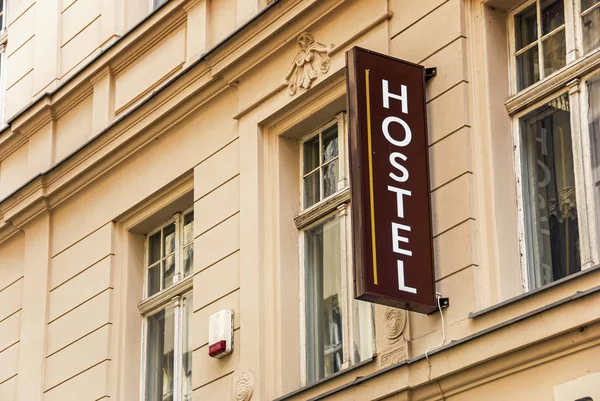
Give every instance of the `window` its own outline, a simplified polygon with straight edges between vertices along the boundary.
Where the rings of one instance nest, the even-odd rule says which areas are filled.
[[[185,213],[179,213],[171,220],[146,236],[146,271],[144,300],[140,303],[139,308],[145,319],[143,352],[144,358],[144,374],[143,401],[190,401],[192,396],[191,321],[193,310],[192,286],[193,256],[193,210]]]
[[[0,0],[0,35],[5,33],[7,26],[6,6],[7,0]]]
[[[6,42],[0,44],[0,127],[5,124],[5,110],[6,88]]]
[[[509,20],[512,34],[511,43],[511,52],[513,56],[513,90],[518,92],[549,76],[558,71],[577,58],[576,54],[583,55],[587,54],[600,47],[600,0],[577,0],[573,1],[555,0],[537,0],[526,2],[514,12]]]
[[[527,94],[518,93],[506,103],[513,117],[515,137],[515,158],[519,180],[518,191],[519,201],[521,250],[523,269],[523,284],[525,289],[533,289],[550,283],[592,266],[598,263],[598,213],[600,209],[599,181],[600,177],[600,57],[598,21],[600,10],[600,0],[538,0],[526,2],[509,15],[513,68],[513,89],[517,91],[528,88]]]
[[[600,0],[581,0],[581,11],[580,15],[582,28],[583,47],[583,51],[587,53],[594,49],[600,47]]]
[[[600,211],[600,78],[597,77],[587,83],[588,94],[588,111],[587,119],[589,124],[588,128],[591,142],[592,178],[591,191],[592,189],[595,200],[596,211]],[[600,232],[597,233],[597,238],[600,238]]]
[[[349,194],[345,156],[346,141],[344,114],[339,114],[338,118],[304,138],[300,143],[301,163],[301,199],[302,211],[295,221],[300,231],[302,300],[301,313],[304,317],[303,366],[303,384],[310,384],[324,378],[373,356],[372,313],[370,304],[353,299],[353,286],[350,247],[350,220],[348,208]]]
[[[151,4],[151,10],[155,10],[168,1],[169,0],[150,0]]]
[[[6,72],[6,52],[8,35],[7,34],[7,23],[6,6],[7,0],[0,0],[0,127],[4,125],[5,121],[5,112]]]
[[[523,162],[525,182],[524,186],[528,240],[532,254],[529,267],[538,266],[529,271],[530,284],[534,287],[542,286],[581,270],[579,254],[580,250],[573,154],[573,144],[570,126],[570,112],[568,94],[562,94],[528,114],[520,119],[524,158]]]

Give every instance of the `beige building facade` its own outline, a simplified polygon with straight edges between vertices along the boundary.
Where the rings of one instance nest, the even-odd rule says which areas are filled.
[[[0,70],[3,128],[0,134],[0,401],[117,401],[479,400],[600,401],[600,1],[593,0],[3,0]],[[429,316],[354,300],[345,53],[355,45],[438,70],[426,85],[433,243],[436,291],[451,304]],[[220,310],[233,310],[233,353],[220,359],[209,356],[209,317]]]

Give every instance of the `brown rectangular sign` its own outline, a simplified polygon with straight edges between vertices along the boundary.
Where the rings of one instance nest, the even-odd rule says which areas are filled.
[[[350,166],[355,274],[355,298],[422,313],[430,313],[436,309],[432,246],[425,95],[425,74],[424,67],[356,47],[346,53],[348,106],[350,127]]]

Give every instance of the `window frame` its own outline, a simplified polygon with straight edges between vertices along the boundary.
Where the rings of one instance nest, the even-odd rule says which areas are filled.
[[[194,212],[194,206],[176,214],[151,230],[145,235],[144,244],[144,272],[142,300],[138,304],[138,310],[142,319],[140,375],[140,387],[139,392],[141,401],[146,401],[147,362],[148,318],[165,310],[168,306],[172,306],[174,311],[174,340],[173,351],[174,355],[173,372],[173,401],[182,401],[183,397],[182,390],[183,381],[180,375],[182,369],[183,349],[183,330],[184,312],[183,301],[185,297],[193,296],[193,268],[190,275],[184,278],[180,277],[183,257],[183,250],[186,245],[183,241],[183,232],[185,217],[190,213]],[[175,222],[175,271],[172,285],[159,291],[152,295],[148,296],[149,256],[150,237]],[[162,263],[162,249],[164,240],[161,235],[161,258],[158,263]],[[193,301],[192,303],[192,315],[193,313]],[[193,237],[191,243],[193,244]]]
[[[524,186],[527,157],[525,153],[524,134],[521,130],[520,122],[523,117],[552,100],[567,93],[569,100],[570,123],[573,154],[573,164],[577,204],[578,222],[580,246],[580,262],[582,271],[598,264],[599,256],[598,219],[596,218],[598,210],[592,189],[589,185],[592,181],[591,158],[591,146],[589,128],[587,120],[588,112],[588,97],[587,82],[600,77],[600,67],[578,79],[570,80],[559,89],[548,93],[512,115],[513,147],[514,168],[516,176],[517,210],[518,219],[517,224],[521,266],[521,280],[522,292],[524,293],[537,289],[531,283],[530,272],[536,268],[532,254],[536,252],[528,238],[526,209],[527,195]]]
[[[340,264],[342,301],[340,306],[343,312],[342,327],[342,347],[343,359],[340,371],[357,364],[361,361],[355,361],[354,352],[350,352],[350,345],[354,343],[354,334],[353,327],[355,318],[353,304],[353,276],[351,238],[352,228],[350,208],[349,167],[347,152],[347,118],[345,112],[339,112],[334,119],[322,125],[299,140],[299,195],[301,211],[294,219],[298,233],[299,265],[300,347],[300,381],[302,388],[308,384],[308,350],[306,326],[307,321],[306,306],[306,269],[305,240],[306,232],[337,215],[340,228]],[[323,192],[319,193],[321,199],[311,206],[304,208],[304,144],[335,124],[338,124],[338,176],[337,191],[329,196],[321,198]],[[371,326],[371,352],[375,355],[374,315],[372,305],[368,316]],[[319,152],[320,159],[318,168],[322,169],[322,148]],[[330,378],[326,376],[316,382]]]
[[[2,5],[2,10],[0,14],[2,18],[2,22],[0,25],[0,35],[4,35],[6,33],[8,26],[7,19],[8,15],[7,14],[7,10],[8,0],[0,0]]]
[[[0,37],[0,127],[6,126],[5,114],[6,96],[6,81],[7,59],[6,54],[7,44],[6,40],[7,36],[4,35],[3,43]]]
[[[528,49],[535,43],[538,45],[539,52],[538,57],[543,60],[543,53],[542,48],[538,44],[542,42],[540,20],[541,16],[540,7],[541,0],[526,0],[510,10],[507,17],[508,33],[509,81],[511,98],[521,94],[528,92],[542,85],[544,81],[547,81],[556,76],[561,75],[566,71],[576,69],[574,64],[589,58],[594,59],[596,55],[600,53],[600,47],[589,51],[588,53],[584,53],[583,44],[582,16],[580,10],[581,0],[564,0],[565,12],[565,20],[564,24],[565,34],[566,63],[563,67],[547,76],[543,76],[543,61],[539,64],[540,74],[540,79],[536,82],[518,91],[517,66],[515,53],[524,51],[524,49]],[[536,15],[538,27],[538,38],[533,43],[526,46],[518,51],[516,51],[516,39],[514,19],[516,15],[536,2]],[[584,13],[588,14],[600,6],[595,5]],[[542,37],[546,38],[561,28],[557,28]]]
[[[6,82],[7,60],[8,24],[7,17],[8,17],[7,10],[8,0],[0,0],[2,3],[2,22],[0,25],[0,127],[6,126],[5,116],[6,94]]]
[[[583,33],[582,18],[597,9],[600,9],[600,3],[594,5],[587,10],[581,12],[581,0],[575,0],[573,7],[574,20],[575,30],[575,40],[577,45],[577,52],[581,55],[586,55],[585,51],[583,47]],[[597,51],[600,47],[592,50],[587,54]]]

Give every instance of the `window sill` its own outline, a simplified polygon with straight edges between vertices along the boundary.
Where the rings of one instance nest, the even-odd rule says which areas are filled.
[[[293,219],[297,228],[301,229],[312,223],[315,220],[331,212],[341,205],[350,201],[350,189],[346,185],[346,187],[333,194],[307,209],[303,211]]]
[[[150,297],[143,300],[138,304],[138,308],[140,313],[144,314],[171,300],[174,297],[181,293],[186,292],[192,289],[193,283],[193,274],[164,290],[155,294]]]
[[[524,109],[528,106],[558,90],[565,88],[565,84],[573,80],[584,76],[597,68],[600,64],[600,49],[596,49],[568,64],[564,67],[542,80],[526,88],[510,97],[505,103],[508,113],[512,115]]]
[[[600,271],[600,265],[591,267],[546,285],[514,297],[476,312],[470,312],[468,316],[471,319],[477,318],[499,309],[512,305],[523,300],[532,298],[539,294],[561,285],[563,283],[572,281],[596,271]]]
[[[325,383],[330,381],[335,378],[339,377],[366,365],[370,364],[376,359],[376,355],[373,356],[355,365],[342,370],[332,375],[315,382],[309,385],[307,385],[287,394],[277,398],[272,401],[283,401],[288,400],[305,392],[315,388]]]

